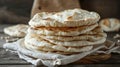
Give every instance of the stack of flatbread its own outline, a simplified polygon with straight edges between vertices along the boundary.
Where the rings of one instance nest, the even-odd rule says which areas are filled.
[[[76,54],[83,52],[85,52],[89,51],[93,49],[95,45],[98,45],[104,43],[106,40],[107,35],[104,33],[100,27],[97,22],[99,21],[100,17],[96,12],[90,12],[85,10],[79,9],[75,9],[71,10],[67,10],[60,12],[54,12],[52,13],[44,12],[36,14],[30,21],[29,23],[30,27],[26,36],[25,37],[25,42],[24,40],[25,46],[26,48],[33,51],[37,51],[49,53],[54,53],[67,55]]]

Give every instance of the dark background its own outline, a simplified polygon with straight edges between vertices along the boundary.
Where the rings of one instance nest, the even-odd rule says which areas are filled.
[[[94,11],[98,12],[101,16],[101,18],[106,18],[111,17],[115,18],[113,17],[118,18],[120,19],[120,0],[80,0],[81,4],[81,7],[84,9],[91,10],[89,11]]]
[[[28,22],[30,18],[30,14],[33,2],[33,0],[0,0],[0,23],[26,23]],[[98,12],[101,16],[101,18],[116,18],[120,19],[120,0],[80,0],[80,4],[82,9],[85,9],[90,11],[94,11]],[[69,2],[69,0],[66,0],[66,2]]]
[[[22,15],[29,17],[30,12],[33,2],[33,0],[0,0],[0,8],[5,9],[19,15],[21,15],[24,16]]]

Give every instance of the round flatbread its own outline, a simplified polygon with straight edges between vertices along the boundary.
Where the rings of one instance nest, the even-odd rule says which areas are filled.
[[[94,24],[98,21],[99,21],[100,17],[98,13],[94,12],[90,12],[85,10],[79,9],[74,9],[70,10],[66,10],[61,12],[52,13],[44,12],[38,13],[29,21],[29,25],[32,27],[39,27],[43,26],[48,27],[76,27],[85,25],[89,25]]]
[[[88,49],[87,50],[84,50],[82,48],[91,48],[92,49],[92,45],[91,46],[89,45],[90,47],[87,47],[86,45],[85,46],[83,45],[83,46],[63,46],[63,45],[58,45],[58,44],[55,44],[48,41],[40,38],[33,35],[32,35],[31,36],[27,34],[27,36],[25,37],[25,44],[27,45],[28,44],[28,47],[31,45],[32,45],[32,48],[34,48],[36,46],[37,48],[41,47],[41,49],[47,47],[47,48],[50,48],[55,50],[58,50],[58,51],[66,51],[66,52],[82,52],[82,51],[87,51]],[[84,46],[84,47],[83,47]]]
[[[4,28],[4,33],[14,37],[23,37],[27,34],[27,30],[29,26],[24,24],[17,24],[19,25],[15,25],[8,27]]]
[[[103,38],[106,38],[108,36],[104,33],[101,33],[97,34],[82,34],[78,36],[52,36],[38,35],[36,33],[37,36],[43,38],[41,39],[46,39],[46,40],[50,39],[51,40],[64,41],[77,41],[84,40],[95,41],[99,40]]]
[[[99,22],[99,24],[103,30],[107,32],[114,31],[119,31],[120,27],[120,20],[113,18],[106,18],[108,19],[104,19]]]
[[[74,41],[66,42],[68,41],[62,42],[64,41],[59,41],[47,39],[47,41],[48,41],[54,44],[65,46],[83,46],[90,45],[101,44],[105,42],[106,40],[106,38],[101,38],[100,40],[94,41],[89,41],[85,40],[81,41]]]
[[[27,49],[32,50],[40,51],[53,52],[63,52],[64,54],[64,52],[68,53],[66,52],[71,53],[76,53],[85,52],[90,50],[94,47],[93,46],[89,46],[77,47],[68,47],[53,45],[55,46],[50,45],[52,46],[41,46],[43,47],[39,46],[36,46],[36,45],[25,42],[25,45]]]
[[[52,45],[65,46],[70,46],[74,47],[78,46],[76,47],[80,46],[93,45],[97,44],[101,44],[105,42],[106,38],[106,37],[103,38],[99,40],[95,41],[89,41],[85,40],[77,41],[69,41],[71,42],[63,41],[65,42],[61,41],[53,40],[47,39],[43,39],[39,37],[37,37],[34,35],[29,35],[29,34],[25,37],[25,41],[31,44],[34,44],[38,46],[46,46],[44,45],[49,46],[48,44]]]
[[[59,28],[55,27],[54,28],[50,27],[46,28],[47,27],[33,28],[29,28],[28,31],[30,33],[42,35],[45,35],[50,36],[48,35],[53,36],[77,36],[84,33],[88,32],[96,28],[97,26],[98,28],[98,24],[95,24],[87,26],[75,27],[70,28],[68,27],[64,27],[60,28],[59,26]]]

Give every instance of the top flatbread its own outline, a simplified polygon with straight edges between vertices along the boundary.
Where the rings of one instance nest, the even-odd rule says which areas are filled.
[[[66,10],[61,12],[55,13],[50,13],[44,12],[36,14],[29,22],[29,25],[33,27],[39,27],[43,26],[48,27],[75,27],[79,26],[88,25],[95,24],[98,20],[99,22],[100,17],[99,14],[98,14],[95,12],[90,12],[85,10],[79,9],[75,9],[71,10]]]

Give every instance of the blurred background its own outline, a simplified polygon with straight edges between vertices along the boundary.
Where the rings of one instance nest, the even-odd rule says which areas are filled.
[[[8,23],[12,24],[21,23],[28,23],[28,22],[30,18],[31,11],[33,3],[33,0],[0,0],[0,23],[5,23],[3,24]],[[98,12],[101,16],[101,18],[116,18],[120,19],[120,0],[79,0],[79,3],[82,9],[85,9],[90,11],[94,11]],[[66,0],[66,2],[69,2],[69,0]],[[48,5],[50,4],[45,4]]]
[[[31,10],[33,2],[33,0],[0,0],[0,23],[14,23],[12,24],[21,23],[27,23],[29,20]]]
[[[120,19],[120,0],[80,0],[81,2],[81,7],[84,9],[91,10],[89,11],[94,11],[98,12],[101,16],[101,18],[111,18],[111,17]]]

